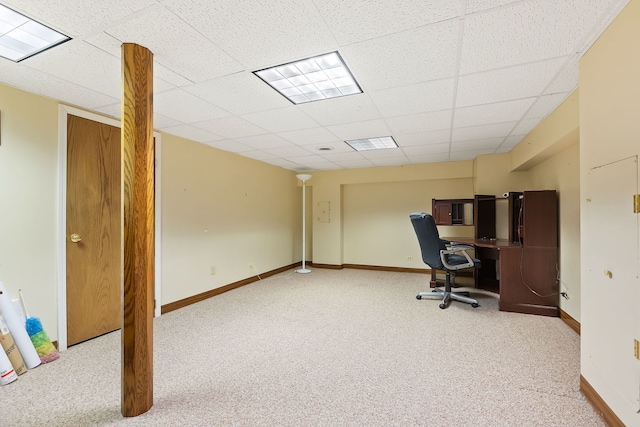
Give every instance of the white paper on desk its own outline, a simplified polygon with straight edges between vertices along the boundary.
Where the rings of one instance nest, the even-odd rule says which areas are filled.
[[[20,319],[12,303],[4,284],[0,281],[0,310],[17,346],[28,369],[32,369],[41,364],[40,358],[26,330],[25,325]]]

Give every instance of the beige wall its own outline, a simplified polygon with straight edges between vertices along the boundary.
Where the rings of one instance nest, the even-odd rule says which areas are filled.
[[[370,238],[349,231],[349,241],[344,242],[344,233],[346,229],[344,222],[344,187],[358,184],[371,184],[375,195],[376,185],[380,185],[380,193],[376,198],[376,203],[380,205],[384,204],[384,198],[389,195],[389,183],[397,183],[396,189],[403,188],[408,182],[437,180],[444,183],[443,194],[447,194],[448,180],[468,179],[468,188],[465,193],[465,197],[473,197],[472,179],[473,175],[473,161],[468,161],[356,169],[314,172],[312,181],[314,211],[312,259],[315,264],[341,265],[345,263],[343,250],[346,246],[350,251],[349,258],[365,260],[363,256],[354,250],[360,246],[351,240],[369,239]],[[390,203],[387,209],[393,209],[397,218],[405,218],[407,224],[395,223],[390,230],[386,230],[389,224],[377,224],[385,230],[393,234],[406,232],[409,213],[416,210],[431,211],[431,196],[416,189],[415,194],[412,187],[410,191],[401,190],[407,196],[402,206],[394,207]],[[329,202],[331,209],[330,222],[323,222],[319,220],[318,202]],[[361,264],[374,265],[373,260]],[[390,265],[388,260],[382,265]],[[353,216],[350,209],[349,216]],[[397,254],[390,257],[397,258]]]
[[[0,279],[5,285],[12,298],[18,298],[18,290],[22,289],[30,315],[40,317],[47,333],[55,339],[57,328],[57,230],[58,212],[57,205],[58,185],[57,181],[58,165],[57,102],[0,85],[1,142],[0,149]]]
[[[581,272],[582,300],[581,373],[608,405],[626,425],[640,425],[640,414],[635,413],[640,405],[640,362],[633,357],[633,339],[640,339],[640,311],[637,304],[640,300],[638,216],[632,212],[632,193],[639,190],[637,157],[640,153],[640,58],[638,47],[640,36],[640,0],[631,0],[627,6],[583,57],[580,62],[580,98],[581,242],[582,264]],[[601,200],[621,202],[619,206],[606,203],[600,210]],[[599,177],[604,177],[617,177],[609,182],[602,182]],[[603,274],[605,268],[613,272],[611,279]],[[620,159],[632,159],[616,165]],[[626,176],[615,176],[628,170]]]
[[[413,228],[409,220],[409,214],[413,212],[431,212],[431,198],[473,198],[471,178],[458,178],[456,179],[353,184],[343,185],[343,211],[344,231],[343,236],[344,264],[353,264],[428,269],[421,259],[420,251]],[[473,227],[467,226],[440,227],[440,232],[443,236],[454,237],[469,237],[473,235]]]
[[[301,260],[301,191],[293,172],[170,135],[164,134],[162,138],[162,220],[162,274],[162,305],[290,264]],[[2,117],[0,156],[0,279],[14,298],[18,297],[18,289],[22,289],[31,315],[39,316],[51,339],[58,339],[58,249],[65,239],[57,234],[59,215],[58,102],[0,84],[0,109]],[[215,266],[215,275],[210,274],[210,266]]]
[[[162,294],[163,304],[169,303],[301,260],[301,193],[294,172],[163,133],[162,140]],[[211,266],[215,267],[215,275],[210,274]]]

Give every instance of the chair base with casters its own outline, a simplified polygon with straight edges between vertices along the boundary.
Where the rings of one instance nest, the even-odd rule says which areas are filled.
[[[415,299],[421,300],[424,297],[435,297],[442,298],[442,302],[439,304],[439,308],[443,309],[447,307],[450,300],[468,303],[474,308],[477,308],[479,305],[477,300],[469,297],[469,292],[452,292],[450,273],[447,272],[445,282],[445,289],[441,291],[436,289],[428,292],[419,292]]]

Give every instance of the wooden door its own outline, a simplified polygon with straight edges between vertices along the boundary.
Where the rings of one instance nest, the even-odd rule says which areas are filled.
[[[67,126],[66,268],[67,341],[69,346],[115,330],[120,328],[121,310],[121,168],[120,128],[75,116],[69,114]]]

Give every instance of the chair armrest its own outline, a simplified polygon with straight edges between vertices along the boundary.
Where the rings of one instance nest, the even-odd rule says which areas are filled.
[[[472,259],[467,252],[467,250],[472,250],[475,248],[472,246],[461,244],[453,244],[450,249],[440,251],[440,256],[443,264],[447,269],[452,270],[457,270],[474,267],[474,263]],[[446,255],[451,254],[455,254],[460,253],[466,258],[467,262],[459,264],[453,265],[447,263],[447,259]]]

